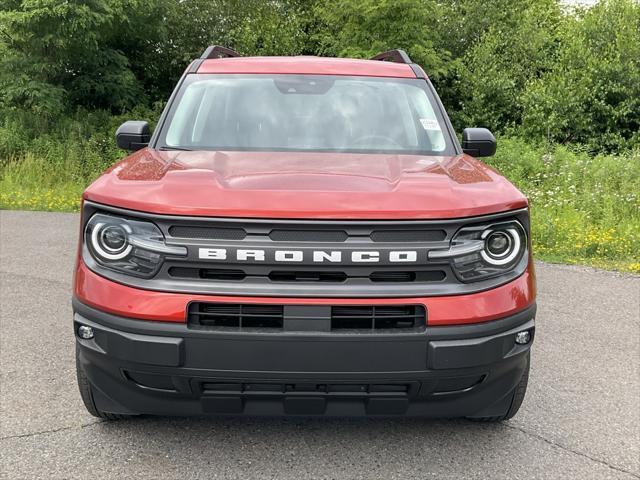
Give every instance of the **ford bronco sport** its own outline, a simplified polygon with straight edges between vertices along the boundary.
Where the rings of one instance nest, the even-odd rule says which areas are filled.
[[[410,415],[501,420],[513,417],[522,403],[527,384],[535,313],[535,290],[527,199],[502,176],[475,158],[494,154],[497,141],[487,129],[465,128],[461,144],[426,73],[399,49],[366,60],[301,57],[241,57],[231,49],[213,46],[187,68],[171,96],[152,136],[146,122],[127,121],[116,132],[117,145],[133,153],[104,173],[84,193],[73,302],[79,391],[90,414],[110,419],[139,414],[178,415],[225,414],[270,415]]]

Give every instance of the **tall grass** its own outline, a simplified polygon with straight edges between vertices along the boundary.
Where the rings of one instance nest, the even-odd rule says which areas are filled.
[[[83,189],[110,165],[123,156],[123,151],[115,147],[114,136],[115,130],[124,121],[132,118],[146,120],[153,124],[158,117],[162,105],[157,105],[154,109],[140,107],[126,115],[116,116],[104,111],[92,111],[78,110],[74,115],[49,118],[26,113],[0,111],[0,208],[63,211],[77,211]]]
[[[640,273],[640,151],[617,156],[603,155],[591,156],[584,151],[563,146],[548,148],[532,146],[519,139],[503,139],[499,143],[498,154],[487,162],[513,182],[530,199],[532,218],[532,233],[535,254],[544,259],[622,269]]]
[[[531,145],[518,138],[500,138],[497,156],[486,161],[508,178],[528,196],[531,203],[534,250],[538,258],[554,261],[588,264],[640,273],[640,194],[640,151],[617,156],[603,155],[591,156],[586,151],[565,146],[544,147]],[[73,117],[57,122],[54,128],[14,119],[0,123],[0,208],[63,211],[77,211],[82,190],[106,168],[124,154],[114,146],[113,133],[124,117],[114,117],[103,112],[79,112]],[[157,119],[157,111],[140,110],[127,118]],[[36,132],[48,129],[49,133],[41,135]]]

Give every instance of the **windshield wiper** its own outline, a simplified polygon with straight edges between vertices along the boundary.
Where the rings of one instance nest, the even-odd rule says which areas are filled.
[[[159,150],[166,151],[193,151],[193,149],[189,148],[181,147],[167,146],[163,146],[159,148]]]

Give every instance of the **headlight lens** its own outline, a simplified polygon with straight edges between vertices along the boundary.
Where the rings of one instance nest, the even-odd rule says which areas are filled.
[[[187,252],[185,247],[170,246],[165,243],[163,234],[154,223],[98,213],[92,216],[86,225],[84,239],[86,249],[93,260],[102,266],[119,272],[142,277],[150,277],[156,274],[162,263],[167,255],[178,256],[184,256]]]
[[[503,265],[507,265],[515,259],[521,251],[521,236],[516,228],[509,227],[504,229],[486,230],[481,234],[484,241],[484,248],[480,251],[483,259],[487,264],[499,266]]]
[[[527,249],[527,240],[525,230],[517,220],[493,224],[468,227],[459,230],[452,240],[450,250],[442,251],[430,251],[429,259],[449,259],[455,273],[462,282],[470,282],[482,280],[503,274],[514,269],[520,262]]]
[[[128,242],[128,232],[124,229],[129,225],[115,225],[103,222],[92,225],[91,232],[91,238],[90,245],[100,259],[113,261],[122,259],[128,255],[131,251],[132,247]]]

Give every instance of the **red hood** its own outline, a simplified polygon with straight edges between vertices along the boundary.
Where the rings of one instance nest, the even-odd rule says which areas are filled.
[[[143,149],[110,168],[85,191],[84,198],[99,203],[152,213],[203,216],[271,218],[379,219],[441,219],[489,214],[528,206],[526,198],[503,177],[487,166],[470,156],[439,157],[411,155],[275,152],[214,152],[202,151],[184,152]]]

